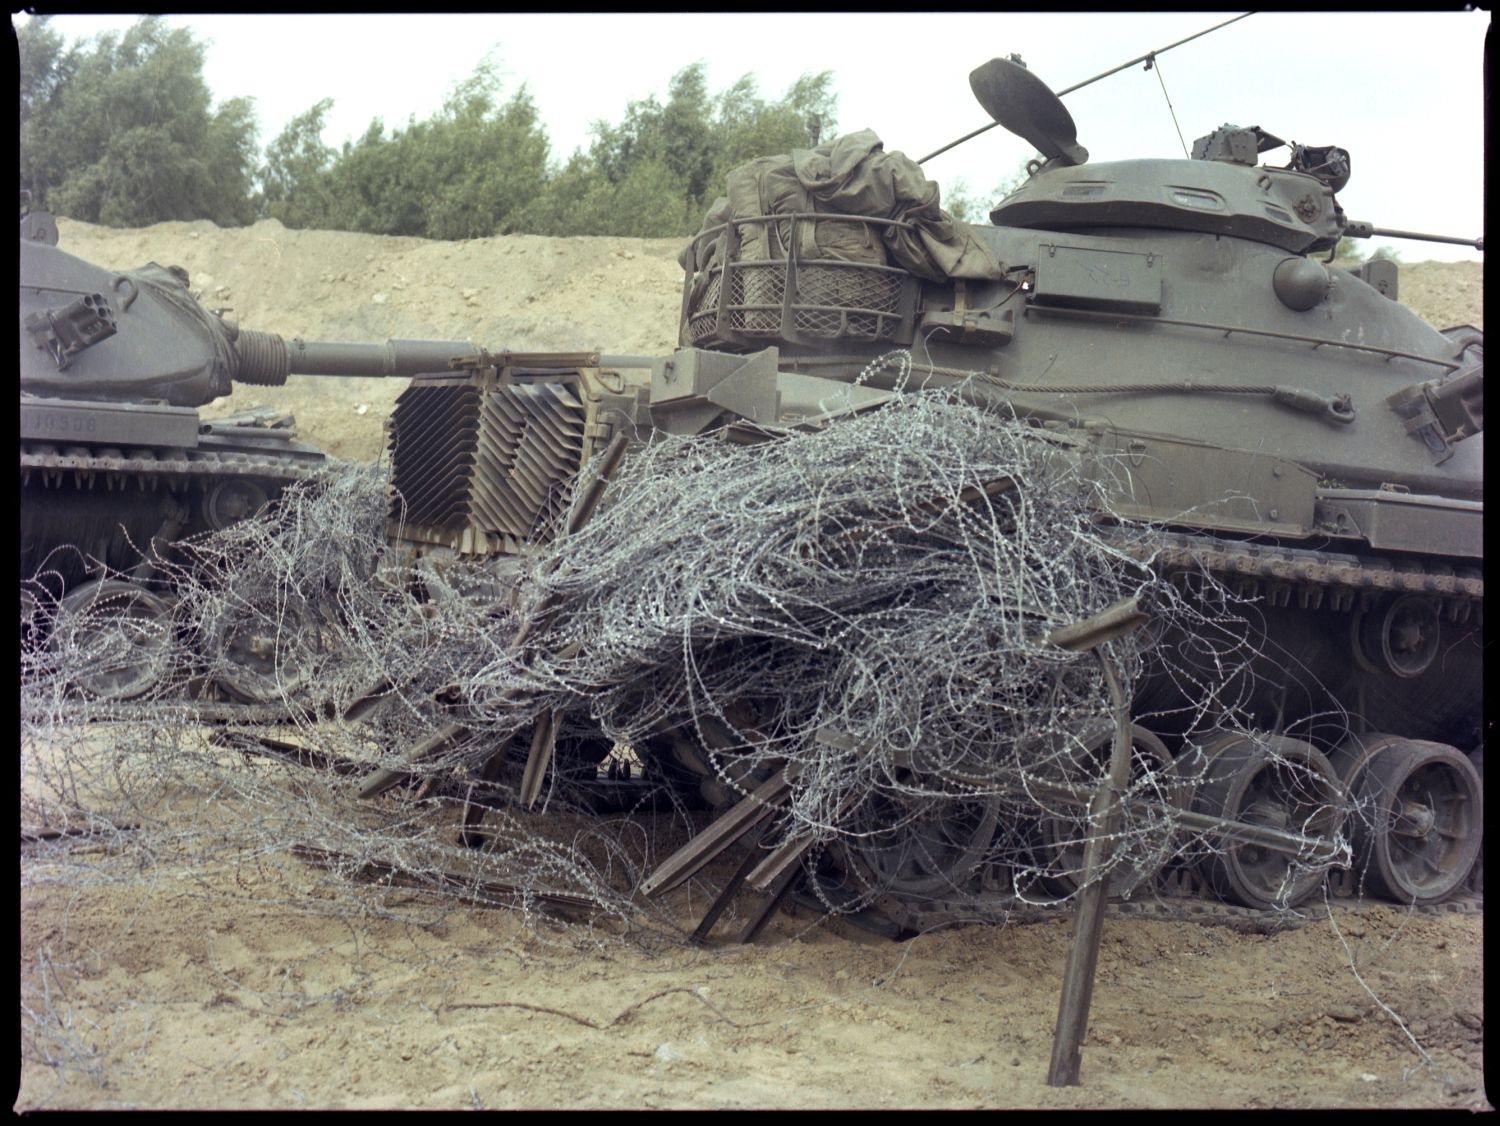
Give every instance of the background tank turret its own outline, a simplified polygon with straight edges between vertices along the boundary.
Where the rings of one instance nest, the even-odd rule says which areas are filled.
[[[298,440],[291,416],[264,407],[206,421],[197,409],[231,393],[236,384],[281,385],[289,374],[408,377],[420,371],[445,370],[452,359],[478,354],[473,344],[450,341],[388,341],[382,344],[307,342],[240,327],[202,306],[189,292],[185,272],[153,263],[134,270],[112,272],[60,250],[51,217],[35,212],[23,216],[19,253],[22,636],[44,634],[55,616],[113,605],[133,617],[159,617],[164,611],[159,570],[152,559],[180,538],[223,528],[248,516],[327,460],[321,449]],[[99,697],[130,698],[150,688],[149,678],[122,671],[100,675],[82,688]]]

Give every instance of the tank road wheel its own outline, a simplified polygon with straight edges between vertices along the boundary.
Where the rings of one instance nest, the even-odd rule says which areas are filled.
[[[268,494],[260,484],[251,479],[231,477],[214,483],[204,495],[202,505],[204,520],[211,530],[221,530],[257,514],[268,502]]]
[[[120,702],[135,699],[151,691],[164,679],[170,663],[172,633],[166,600],[136,584],[119,579],[91,582],[66,594],[59,604],[49,647],[66,672],[70,684],[90,698]]]
[[[300,597],[257,602],[236,598],[226,604],[212,623],[209,642],[212,676],[231,696],[248,703],[268,703],[294,696],[305,687],[313,675],[322,645],[321,623],[311,608]]]
[[[996,831],[998,800],[941,796],[926,797],[876,792],[864,801],[852,820],[845,847],[847,856],[869,888],[903,899],[920,899],[971,891]]]
[[[1193,806],[1196,812],[1312,837],[1332,837],[1341,826],[1348,809],[1344,791],[1329,760],[1311,744],[1285,737],[1244,735],[1223,740],[1207,763]],[[1322,882],[1322,871],[1302,868],[1292,854],[1262,845],[1229,841],[1214,842],[1214,851],[1200,863],[1200,871],[1216,894],[1242,905],[1260,909],[1291,907],[1307,899]]]
[[[1404,595],[1375,610],[1356,612],[1352,620],[1354,656],[1358,665],[1366,671],[1410,678],[1421,676],[1431,667],[1440,650],[1441,619],[1434,599],[1418,595]]]
[[[1088,829],[1087,811],[1079,809],[1071,815],[1061,812],[1044,814],[1034,830],[1039,842],[1034,848],[1037,865],[1042,869],[1041,884],[1049,894],[1066,898],[1080,889]],[[1113,866],[1109,880],[1109,894],[1127,897],[1152,880],[1175,851],[1175,834],[1146,825],[1133,827],[1126,823],[1107,861],[1120,860],[1121,846],[1129,846],[1128,862]],[[1176,804],[1183,800],[1181,776],[1177,764],[1161,740],[1140,725],[1132,724],[1131,788],[1134,793]],[[1112,724],[1087,741],[1076,765],[1083,779],[1095,782],[1107,774],[1115,732]],[[1143,793],[1140,788],[1142,778],[1154,776],[1158,793]]]
[[[1400,904],[1427,904],[1440,901],[1462,885],[1478,857],[1482,841],[1482,783],[1478,772],[1466,754],[1446,744],[1391,738],[1381,745],[1352,787],[1356,805],[1353,839],[1357,870],[1362,871],[1371,891]]]
[[[1379,733],[1368,733],[1360,735],[1351,735],[1330,752],[1329,759],[1351,799],[1356,796],[1369,764],[1389,747],[1406,742],[1401,736]]]

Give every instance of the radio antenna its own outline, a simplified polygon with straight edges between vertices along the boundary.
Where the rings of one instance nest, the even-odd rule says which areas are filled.
[[[1153,62],[1156,56],[1246,18],[1255,13],[1247,12],[1163,47],[1153,50],[1058,92],[1059,97],[1068,94],[1142,62]],[[920,158],[916,163],[921,164],[995,127],[1001,122],[993,121]]]

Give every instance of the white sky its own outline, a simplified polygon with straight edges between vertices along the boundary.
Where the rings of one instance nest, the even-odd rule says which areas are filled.
[[[324,140],[335,147],[362,134],[374,116],[391,126],[430,116],[452,85],[489,54],[499,63],[506,97],[524,82],[540,110],[557,161],[587,144],[592,121],[619,121],[628,101],[654,95],[664,101],[669,77],[691,62],[705,61],[711,91],[718,92],[746,73],[756,74],[762,96],[779,97],[803,72],[833,71],[839,132],[873,127],[890,149],[918,158],[990,120],[968,91],[969,70],[993,57],[1016,52],[1056,90],[1212,26],[1236,13],[1013,13],[755,14],[265,15],[168,16],[209,44],[204,77],[217,98],[254,97],[264,144],[321,97],[335,99]],[[1353,178],[1339,198],[1348,216],[1388,228],[1475,238],[1483,232],[1484,161],[1483,75],[1487,12],[1259,14],[1164,54],[1158,67],[1187,144],[1222,124],[1257,125],[1289,141],[1346,147],[1352,154]],[[1095,161],[1183,154],[1156,74],[1138,65],[1066,97],[1081,140]],[[945,186],[961,178],[982,199],[1033,153],[1028,144],[997,128],[923,165],[927,175]],[[55,16],[52,24],[69,40],[131,25],[129,16]],[[1404,260],[1480,258],[1475,251],[1439,244],[1396,242]],[[1284,163],[1283,149],[1264,158]]]

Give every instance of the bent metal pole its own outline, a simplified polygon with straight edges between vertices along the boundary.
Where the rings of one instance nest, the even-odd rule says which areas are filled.
[[[1115,730],[1109,774],[1100,785],[1090,809],[1091,834],[1085,848],[1082,879],[1071,944],[1065,966],[1047,1082],[1052,1087],[1078,1085],[1081,1065],[1081,1046],[1087,1030],[1105,910],[1108,879],[1105,873],[1105,850],[1120,821],[1120,797],[1128,786],[1132,743],[1129,703],[1107,654],[1096,649],[1115,708]]]
[[[1060,647],[1076,651],[1092,650],[1100,662],[1113,709],[1115,729],[1109,772],[1101,781],[1090,808],[1091,833],[1085,849],[1082,880],[1071,943],[1064,971],[1057,1022],[1047,1082],[1051,1087],[1077,1085],[1081,1062],[1081,1044],[1086,1034],[1103,923],[1108,880],[1105,874],[1105,850],[1119,823],[1122,797],[1129,784],[1132,739],[1129,694],[1124,690],[1106,647],[1108,641],[1133,631],[1148,619],[1135,597],[1116,604],[1087,620],[1052,631],[1049,639]]]

